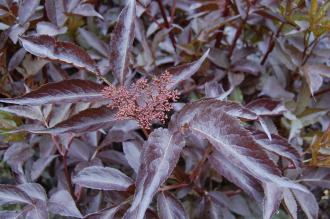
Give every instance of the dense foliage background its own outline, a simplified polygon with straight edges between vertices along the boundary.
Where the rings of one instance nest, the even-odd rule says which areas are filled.
[[[0,218],[28,218],[32,219],[63,218],[109,219],[114,218],[225,218],[329,218],[330,158],[330,82],[330,1],[319,0],[106,0],[0,0],[0,134]],[[169,106],[168,100],[176,102]]]

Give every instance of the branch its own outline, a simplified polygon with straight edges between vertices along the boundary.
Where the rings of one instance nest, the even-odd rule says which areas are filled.
[[[161,191],[165,191],[172,190],[176,189],[183,188],[190,186],[190,184],[188,183],[182,182],[184,183],[177,184],[166,186],[163,187],[158,190]]]
[[[222,39],[224,34],[223,34],[225,26],[226,25],[222,25],[218,30],[219,31],[216,36],[216,40],[215,45],[216,48],[220,48]],[[229,7],[230,9],[229,4],[230,6],[229,0],[227,0],[225,1],[224,10],[222,14],[222,17],[227,17],[229,14]]]
[[[61,156],[61,157],[63,161],[63,166],[64,176],[65,176],[68,188],[69,191],[73,198],[75,197],[74,194],[73,187],[72,183],[71,176],[68,170],[67,160],[67,156],[73,139],[73,136],[71,136],[68,144],[68,148],[63,151],[63,149],[64,147],[60,144],[56,138],[56,136],[52,135],[52,140],[55,145],[57,149],[57,150]]]
[[[165,27],[168,29],[172,28],[171,27],[170,23],[168,22],[164,7],[162,1],[163,0],[157,0],[162,16],[164,20]],[[175,50],[176,50],[176,41],[174,36],[172,30],[170,30],[169,35],[171,42]]]
[[[273,50],[275,46],[275,40],[277,38],[278,38],[281,31],[282,31],[284,24],[285,23],[282,23],[277,30],[276,34],[275,35],[275,39],[274,38],[274,34],[273,32],[270,38],[267,50],[260,63],[262,65],[264,65],[269,55]]]
[[[70,193],[73,198],[75,198],[74,192],[73,190],[73,186],[71,178],[71,175],[68,169],[67,158],[68,153],[72,142],[73,140],[73,136],[70,136],[70,141],[69,139],[68,147],[65,151],[64,155],[62,156],[63,162],[63,167],[64,173],[67,183],[68,188]]]
[[[163,29],[164,28],[163,25],[160,24],[157,20],[151,13],[148,7],[147,7],[138,0],[137,1],[137,2],[140,6],[144,8],[147,16],[154,22],[157,24],[160,29]]]
[[[204,152],[202,160],[200,160],[200,161],[192,171],[191,175],[190,176],[190,180],[193,182],[197,181],[196,180],[199,176],[201,172],[202,168],[204,164],[207,160],[209,155],[211,154],[212,150],[212,146],[210,145],[208,145]]]
[[[248,19],[250,10],[250,4],[247,5],[247,10],[245,18],[242,20],[235,34],[231,47],[229,48],[228,57],[229,62],[231,62],[232,55],[235,48],[238,40]]]

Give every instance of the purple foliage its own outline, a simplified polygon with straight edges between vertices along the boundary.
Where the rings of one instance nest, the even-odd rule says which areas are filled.
[[[86,0],[0,0],[0,7],[0,212],[0,218],[46,219],[50,218],[123,219],[254,218],[329,218],[330,156],[329,78],[330,74],[330,1],[223,0],[217,1],[193,0],[128,0],[124,1]]]

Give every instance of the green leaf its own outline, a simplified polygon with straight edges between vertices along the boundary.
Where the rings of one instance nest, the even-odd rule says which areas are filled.
[[[310,16],[313,17],[314,17],[315,14],[316,16],[318,9],[318,0],[313,0],[311,1]]]
[[[236,87],[238,88],[235,88],[231,94],[229,99],[236,102],[241,103],[242,103],[244,98],[243,97],[242,90],[241,92],[240,88]]]
[[[328,2],[321,6],[319,11],[318,14],[323,17],[324,16],[325,16],[327,11],[330,7],[330,1],[328,1]]]
[[[25,134],[23,133],[7,134],[1,133],[4,132],[16,129],[16,128],[22,124],[22,120],[18,117],[6,112],[0,111],[0,135],[4,136],[2,140],[5,142],[12,142],[21,141],[25,138]]]

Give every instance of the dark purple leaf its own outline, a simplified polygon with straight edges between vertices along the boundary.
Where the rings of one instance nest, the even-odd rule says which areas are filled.
[[[269,115],[279,115],[286,111],[286,109],[282,102],[270,99],[265,98],[261,98],[250,102],[246,105],[244,106],[247,108],[252,111],[258,115],[264,115],[262,116]]]
[[[93,167],[89,167],[85,168],[81,171],[74,177],[73,181],[77,184],[84,187],[95,189],[106,190],[110,190],[125,191],[133,182],[131,179],[124,174],[118,170],[113,168],[108,167],[92,166]]]
[[[17,24],[11,26],[8,31],[9,31],[8,35],[9,37],[13,42],[15,44],[17,43],[20,36],[28,29],[29,25],[29,23],[27,23],[23,25]]]
[[[200,68],[205,60],[208,56],[210,50],[207,50],[201,58],[196,61],[191,63],[185,64],[167,69],[168,72],[173,76],[172,79],[171,83],[166,87],[169,89],[173,89],[181,82],[188,79],[196,73]]]
[[[23,48],[22,48],[18,50],[11,58],[8,64],[8,71],[10,72],[14,70],[23,60],[24,57],[26,53],[26,50]]]
[[[289,189],[284,189],[283,196],[284,201],[285,205],[288,210],[289,213],[293,219],[297,219],[297,204],[295,199],[292,193]]]
[[[126,158],[123,153],[115,150],[104,150],[106,151],[102,151],[97,154],[97,157],[101,159],[103,162],[107,162],[111,164],[120,165],[124,167],[125,167],[129,168],[130,166],[128,163]]]
[[[18,16],[20,25],[23,25],[29,20],[36,10],[39,5],[40,0],[23,0],[19,6]]]
[[[145,218],[152,219],[159,219],[158,215],[155,213],[157,212],[155,212],[149,208],[150,209],[147,209],[145,216]]]
[[[86,215],[84,218],[85,219],[113,219],[118,211],[126,205],[127,203],[124,202],[116,206],[114,206],[100,210],[100,211]]]
[[[57,21],[56,10],[55,1],[57,0],[45,0],[45,8],[46,14],[48,18],[53,24],[57,25]]]
[[[260,96],[264,95],[268,96],[272,98],[278,99],[289,100],[293,99],[294,95],[294,94],[286,90],[285,91],[284,85],[280,83],[280,81],[275,77],[277,76],[270,76],[262,82],[262,89],[260,94],[259,94]]]
[[[57,155],[52,155],[47,157],[41,158],[40,158],[37,160],[32,164],[31,173],[31,179],[34,180],[38,179],[39,177],[45,169],[53,160],[53,159],[57,157]]]
[[[70,10],[69,13],[72,14],[84,16],[89,17],[97,17],[101,19],[103,19],[102,15],[100,14],[96,11],[95,10],[93,5],[85,2],[80,2],[72,9],[74,10]]]
[[[323,77],[321,76],[330,77],[330,68],[329,66],[316,64],[312,65],[306,64],[300,70],[300,71],[303,75],[305,77],[310,89],[311,94],[314,95],[314,92],[318,91],[321,86],[322,86],[323,82]]]
[[[26,125],[22,125],[20,126],[16,129],[8,131],[2,132],[5,133],[11,134],[15,133],[24,132],[37,133],[41,131],[41,130],[45,130],[46,127],[42,125],[32,124],[28,124]]]
[[[99,72],[94,62],[88,54],[81,48],[74,44],[70,42],[60,42],[55,40],[55,38],[45,35],[41,35],[39,36],[35,36],[19,37],[25,49],[32,54],[42,58],[46,58],[53,61],[57,61],[67,63],[72,65],[78,68],[84,69],[97,75],[99,75]]]
[[[39,200],[43,202],[46,202],[47,200],[47,195],[44,189],[40,184],[34,183],[25,183],[17,186],[17,188],[18,188],[23,191],[31,198],[34,200]]]
[[[51,83],[44,85],[37,89],[20,97],[14,98],[9,98],[5,99],[0,97],[0,102],[17,104],[24,105],[38,105],[54,103],[65,103],[80,102],[97,101],[105,99],[101,93],[102,86],[91,81],[74,79]]]
[[[131,218],[142,219],[144,218],[145,213],[158,189],[166,180],[170,175],[177,163],[182,149],[184,145],[184,141],[181,135],[177,134],[172,134],[166,129],[159,128],[153,131],[149,136],[148,140],[145,144],[141,156],[141,165],[137,175],[136,186],[136,193],[131,207],[124,216],[125,219]]]
[[[226,208],[225,207],[222,211],[222,217],[228,219],[236,219],[235,215],[232,213]]]
[[[218,219],[220,218],[223,219],[235,219],[235,217],[227,208],[222,205],[219,205],[219,203],[213,200],[212,197],[209,197],[205,196],[202,201],[199,205],[201,212],[199,212],[198,218]]]
[[[254,61],[249,60],[245,58],[242,60],[240,60],[234,63],[232,71],[235,72],[243,72],[251,74],[257,77],[261,70],[261,68],[260,64]]]
[[[89,161],[93,153],[93,149],[94,150],[88,143],[77,138],[74,138],[70,146],[69,156],[76,160],[83,161]]]
[[[17,106],[13,105],[15,106],[1,107],[0,106],[0,111],[8,112],[14,114],[18,116],[27,118],[35,120],[43,121],[43,116],[40,109],[38,107],[32,106]]]
[[[47,207],[46,203],[40,201],[36,201],[36,203],[34,203],[32,210],[31,207],[28,207],[26,208],[30,210],[26,213],[25,218],[28,219],[48,219],[48,214]]]
[[[72,113],[72,108],[73,104],[68,103],[70,104],[53,105],[50,112],[47,117],[48,121],[48,127],[52,128],[59,123],[69,118]]]
[[[252,135],[247,130],[243,128],[238,119],[235,118],[221,111],[212,111],[212,109],[207,109],[196,115],[193,120],[189,123],[187,128],[191,130],[196,135],[206,139],[213,145],[213,147],[233,164],[240,167],[240,169],[248,173],[263,182],[272,182],[278,186],[293,188],[308,193],[308,190],[304,187],[298,184],[292,182],[281,177],[281,173],[272,160],[269,159],[268,156],[261,146],[256,143]]]
[[[265,9],[263,10],[257,10],[254,12],[265,18],[269,18],[270,19],[279,21],[283,23],[287,23],[293,25],[293,26],[297,26],[296,24],[290,21],[285,19],[286,18],[277,13],[273,12],[270,10]]]
[[[123,151],[127,160],[127,161],[131,167],[132,167],[136,174],[137,173],[138,173],[139,168],[141,163],[140,164],[141,158],[140,160],[141,153],[143,146],[140,141],[127,141],[123,142]]]
[[[21,212],[17,211],[0,211],[0,219],[18,219],[21,214]]]
[[[39,158],[45,158],[49,156],[53,155],[56,149],[55,148],[54,142],[52,141],[50,136],[45,135],[43,136],[34,136],[36,137],[32,139],[37,142],[39,147]]]
[[[292,162],[295,166],[296,168],[300,168],[302,166],[301,157],[299,153],[293,146],[289,144],[287,140],[277,135],[272,134],[272,140],[269,140],[266,134],[260,131],[256,130],[251,130],[253,136],[257,143],[265,149],[272,152],[278,154],[276,155],[282,156],[286,158]]]
[[[104,128],[109,126],[116,120],[115,116],[115,112],[108,107],[104,106],[99,108],[91,108],[83,111],[58,124],[54,127],[49,129],[35,131],[35,132],[44,133],[62,134],[65,133],[75,133],[91,131],[95,131],[101,128]]]
[[[70,193],[65,190],[59,190],[51,196],[48,203],[48,208],[51,213],[61,215],[63,216],[81,218],[83,217],[79,210],[78,209],[73,199],[70,194]]]
[[[231,211],[236,213],[237,214],[244,216],[248,216],[252,215],[252,213],[250,209],[249,210],[248,201],[250,201],[242,197],[245,197],[241,195],[235,195],[230,198],[230,202],[228,203],[228,207]]]
[[[278,209],[281,202],[282,198],[283,189],[278,187],[276,184],[270,183],[265,183],[264,186],[265,196],[263,204],[263,219],[269,219],[275,214]]]
[[[272,140],[272,133],[276,133],[277,131],[276,127],[273,122],[273,121],[268,118],[264,116],[259,116],[258,119],[259,122],[261,127],[262,128],[264,132],[267,136],[270,141]]]
[[[36,29],[38,34],[40,35],[57,36],[55,35],[65,34],[67,32],[67,28],[65,27],[60,28],[55,25],[55,24],[48,22],[39,22],[37,25]]]
[[[291,191],[292,191],[297,201],[308,218],[309,219],[313,219],[318,218],[318,214],[319,208],[318,203],[314,196],[311,192],[303,192],[299,190],[292,189]]]
[[[136,11],[136,7],[135,0],[128,0],[126,7],[122,10],[120,14],[116,25],[113,31],[113,35],[110,42],[110,65],[112,69],[114,75],[120,83],[122,85],[124,85],[127,78],[128,73],[129,69],[129,57],[130,49],[132,45],[134,38],[135,31],[134,30]]]
[[[125,142],[125,141],[137,139],[143,141],[143,139],[135,132],[134,132],[137,128],[138,130],[138,125],[136,121],[132,120],[118,120],[109,131],[105,137],[102,141],[99,146],[102,147],[106,146],[114,142]]]
[[[2,185],[4,184],[0,185],[0,205],[7,204],[21,204],[19,203],[32,204],[33,202],[33,201],[25,192],[18,188],[14,186],[10,185]]]
[[[29,144],[21,143],[16,143],[12,145],[6,150],[6,151],[4,155],[3,160],[9,164],[13,169],[21,168],[21,165],[33,155],[33,151]]]
[[[299,181],[304,183],[313,188],[316,186],[329,189],[330,187],[330,169],[328,168],[322,168],[318,167],[320,168],[305,168],[303,172],[303,173],[299,179]]]
[[[215,81],[211,81],[213,82],[208,82],[204,84],[205,88],[205,97],[210,98],[216,98],[218,97],[225,92],[221,84]]]
[[[198,101],[188,104],[181,109],[177,116],[175,120],[171,121],[171,128],[177,126],[181,126],[187,123],[193,119],[195,115],[206,109],[211,109],[215,111],[223,111],[230,115],[231,116],[236,117],[247,120],[256,120],[258,117],[255,113],[247,109],[239,104],[235,102],[217,100],[215,99],[208,98],[206,99],[202,99]]]
[[[160,192],[157,197],[157,206],[158,212],[160,219],[186,219],[189,217],[188,216],[184,208],[179,200],[178,200],[168,192]]]
[[[236,5],[241,18],[245,18],[246,17],[248,12],[246,8],[246,2],[242,0],[235,0]]]
[[[228,207],[229,203],[230,205],[230,201],[229,197],[227,197],[224,193],[217,191],[211,191],[209,194],[210,197],[212,201],[218,204],[219,205],[223,206]]]
[[[64,1],[62,0],[45,0],[45,7],[47,16],[50,21],[55,25],[60,27],[63,26],[67,18],[67,17],[64,13],[64,6],[65,8]]]
[[[243,171],[239,168],[231,163],[231,161],[224,157],[221,153],[216,152],[212,152],[214,153],[209,157],[209,160],[212,166],[219,174],[223,176],[230,181],[235,184],[256,200],[261,201],[263,196],[262,191],[262,189],[260,183],[253,177],[249,174]]]
[[[90,167],[98,166],[99,167],[103,167],[102,161],[100,159],[96,158],[93,159],[89,161],[82,161],[77,164],[75,168],[75,170],[77,173],[85,168]],[[78,185],[77,186],[78,188],[82,188]]]
[[[104,43],[104,42],[97,38],[97,36],[93,33],[86,30],[82,28],[80,28],[79,31],[80,35],[82,36],[89,46],[90,46],[101,54],[105,57],[108,57],[109,55],[109,50],[108,45]]]
[[[231,200],[226,195],[221,192],[215,191],[213,191],[208,194],[210,195],[209,197],[212,203],[217,204],[215,205],[219,206],[219,210],[223,211],[228,208],[231,204]]]
[[[23,203],[28,204],[19,215],[25,215],[24,219],[25,218],[30,219],[47,219],[48,217],[47,208],[46,204],[47,196],[42,186],[38,184],[30,183],[22,184],[17,186],[5,185],[0,185],[0,204],[18,204]]]
[[[24,73],[21,74],[25,75],[37,75],[42,69],[49,61],[45,59],[33,58],[31,54],[27,54],[25,57],[25,58],[22,63],[22,67],[24,68]],[[19,70],[18,68],[17,70]]]

